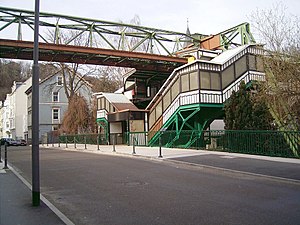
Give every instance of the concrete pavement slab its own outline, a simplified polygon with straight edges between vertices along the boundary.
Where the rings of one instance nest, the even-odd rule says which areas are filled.
[[[39,224],[47,225],[55,225],[64,224],[48,207],[45,203],[41,201],[41,205],[38,207],[33,207],[31,203],[31,193],[30,189],[17,178],[11,170],[5,170],[1,169],[0,174],[0,225],[41,225]],[[3,168],[3,164],[0,162],[0,168]]]

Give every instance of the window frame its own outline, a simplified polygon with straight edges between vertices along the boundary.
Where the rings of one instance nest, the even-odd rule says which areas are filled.
[[[63,84],[63,77],[61,76],[57,76],[57,86],[62,86]]]
[[[58,102],[59,102],[59,92],[53,92],[52,93],[52,102]],[[57,100],[55,101],[55,97],[57,96]],[[57,95],[55,95],[55,93],[57,93]]]
[[[55,122],[59,122],[60,120],[60,108],[52,108],[52,121]],[[54,117],[54,116],[56,113],[55,111],[57,110],[57,119],[55,118]]]

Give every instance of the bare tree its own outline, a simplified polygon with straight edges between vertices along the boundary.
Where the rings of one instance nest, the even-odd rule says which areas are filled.
[[[290,130],[299,130],[300,126],[299,122],[300,116],[300,61],[300,21],[298,17],[287,13],[287,9],[282,2],[278,2],[269,9],[258,9],[251,14],[250,18],[258,36],[260,41],[265,45],[266,53],[264,59],[266,78],[267,82],[265,88],[266,97],[269,104],[270,111],[275,119],[277,125],[283,129]]]
[[[96,66],[81,65],[77,63],[52,63],[52,67],[56,69],[55,73],[59,72],[62,76],[63,80],[63,85],[64,91],[69,102],[75,94],[77,94],[80,89],[84,83],[85,77],[92,74],[96,71]],[[56,43],[60,44],[64,44],[71,43],[77,46],[86,46],[89,44],[87,39],[83,33],[82,35],[79,31],[69,30],[62,30],[59,34],[49,31],[48,36],[48,40],[55,40]],[[50,90],[53,85],[49,85]],[[55,72],[52,69],[51,72]]]

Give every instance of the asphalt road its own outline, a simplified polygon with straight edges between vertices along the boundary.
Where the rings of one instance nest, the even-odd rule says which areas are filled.
[[[149,160],[133,157],[125,157],[47,149],[41,149],[40,153],[41,177],[41,190],[43,195],[71,220],[76,224],[132,225],[137,224],[191,225],[208,224],[299,224],[300,218],[300,183],[287,182],[242,174],[225,172],[218,170],[163,161]],[[29,148],[19,147],[9,147],[9,163],[15,167],[24,178],[31,182],[31,153]]]

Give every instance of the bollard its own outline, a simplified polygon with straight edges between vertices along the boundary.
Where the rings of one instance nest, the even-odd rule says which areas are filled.
[[[74,143],[74,147],[76,150],[76,139],[75,135],[73,139]]]
[[[99,145],[99,135],[97,135],[97,150],[100,150]]]
[[[135,155],[136,154],[135,147],[135,143],[136,145],[135,141],[135,137],[133,137],[133,150],[132,154]]]
[[[67,141],[67,137],[66,135],[65,140],[66,148],[68,148]]]
[[[115,137],[116,139],[116,135],[114,134],[112,139],[113,143],[113,152],[116,152],[115,145],[116,144],[115,141],[116,143]]]
[[[0,141],[0,164],[2,162],[1,158],[2,154],[1,153],[1,149],[2,143]]]
[[[60,136],[58,139],[58,147],[60,147]]]
[[[3,169],[8,169],[7,162],[7,143],[5,143],[4,150],[5,150],[4,153],[5,153],[4,158],[4,165]]]
[[[159,156],[157,157],[162,158],[162,149],[161,136],[159,138]]]
[[[85,148],[86,149],[87,149],[86,144],[86,136],[84,136]]]
[[[46,145],[48,148],[48,137],[47,135]]]
[[[52,147],[54,147],[54,139],[52,135]]]

